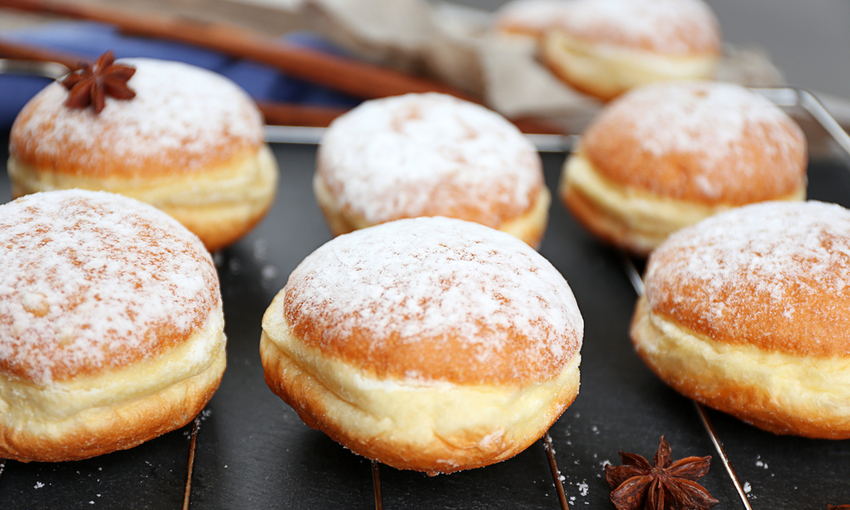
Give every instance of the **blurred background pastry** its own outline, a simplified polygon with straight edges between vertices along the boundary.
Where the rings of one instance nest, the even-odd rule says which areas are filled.
[[[750,203],[771,200],[803,200],[806,194],[807,142],[799,126],[779,108],[763,97],[741,86],[714,81],[659,82],[636,89],[609,103],[582,135],[579,147],[566,161],[559,189],[560,198],[577,219],[599,238],[639,255],[646,255],[672,232],[720,211]]]
[[[541,48],[542,58],[553,72],[572,87],[603,100],[609,100],[635,87],[659,81],[713,78],[721,55],[721,32],[716,18],[708,5],[701,0],[574,0],[547,29]]]
[[[15,197],[39,191],[76,188],[115,192],[147,202],[168,213],[200,237],[209,250],[220,249],[238,240],[262,218],[274,200],[278,176],[277,163],[263,138],[263,120],[252,99],[230,80],[203,69],[178,62],[150,59],[128,59],[115,62],[105,53],[94,65],[50,85],[30,101],[18,115],[11,130],[8,169]]]

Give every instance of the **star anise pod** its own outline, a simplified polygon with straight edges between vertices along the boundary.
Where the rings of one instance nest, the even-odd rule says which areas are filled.
[[[611,500],[618,510],[705,510],[720,503],[695,481],[706,475],[710,466],[711,456],[701,457],[689,457],[673,462],[669,444],[662,435],[651,466],[644,456],[619,451],[623,466],[605,466],[606,480],[612,489]]]
[[[110,50],[99,56],[93,66],[86,65],[79,70],[66,76],[61,82],[69,91],[69,95],[64,104],[70,108],[85,108],[92,104],[95,113],[99,114],[105,106],[105,99],[107,95],[117,99],[128,100],[135,97],[135,92],[127,86],[127,81],[135,74],[135,69],[128,66],[114,63],[114,55]]]

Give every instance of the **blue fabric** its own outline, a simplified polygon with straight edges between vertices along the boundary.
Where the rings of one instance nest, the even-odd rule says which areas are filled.
[[[107,50],[112,50],[117,58],[128,57],[145,57],[180,61],[215,71],[232,79],[258,101],[268,101],[349,108],[358,104],[360,100],[321,86],[290,77],[270,66],[233,58],[214,51],[176,42],[122,35],[112,26],[90,22],[66,22],[47,25],[31,29],[1,33],[4,39],[47,49],[66,52],[93,59]],[[29,99],[51,81],[43,78],[6,75],[0,75],[0,130],[8,130],[16,115]],[[300,32],[288,35],[285,39],[290,44],[345,56],[342,51],[313,34]]]

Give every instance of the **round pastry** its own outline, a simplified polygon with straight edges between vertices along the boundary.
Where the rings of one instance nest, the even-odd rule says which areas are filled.
[[[532,248],[512,236],[471,222],[440,217],[399,220],[334,238],[300,263],[265,313],[260,348],[266,381],[270,388],[297,411],[306,424],[324,432],[354,452],[398,468],[437,474],[490,465],[515,455],[539,439],[576,397],[579,387],[579,368],[583,321],[570,288],[559,272]]]
[[[132,447],[189,423],[204,407],[219,385],[226,363],[223,312],[216,270],[201,241],[178,223],[153,207],[117,194],[79,190],[65,190],[28,195],[0,207],[0,249],[5,266],[0,274],[0,458],[22,461],[61,461],[81,459]]]
[[[721,36],[718,23],[711,9],[701,0],[575,0],[563,14],[554,19],[544,38],[541,48],[542,59],[555,74],[573,88],[604,100],[608,100],[632,88],[659,81],[713,78],[721,55]]]
[[[772,200],[804,200],[806,191],[807,145],[800,127],[779,108],[758,94],[734,84],[704,81],[656,83],[631,91],[608,105],[583,133],[578,149],[566,161],[559,189],[561,199],[579,221],[600,238],[639,255],[645,255],[673,232],[719,211],[750,203]]]
[[[638,300],[630,334],[639,355],[658,376],[682,394],[772,432],[817,438],[850,439],[850,274],[850,212],[840,206],[816,202],[766,202],[724,212],[672,235],[649,257],[645,278],[645,295]]]
[[[115,192],[144,201],[168,213],[200,237],[210,251],[232,244],[250,230],[265,214],[274,199],[277,183],[277,163],[263,139],[263,119],[250,97],[229,80],[218,74],[182,63],[148,59],[123,59],[114,64],[103,56],[94,67],[65,78],[71,92],[60,81],[49,85],[22,109],[11,128],[8,169],[14,198],[32,192],[76,188]],[[93,105],[88,107],[90,97],[100,98]],[[94,85],[99,79],[107,85]]]
[[[535,39],[541,39],[556,19],[563,15],[567,11],[569,3],[573,0],[512,0],[499,8],[495,14],[492,26],[496,33],[504,35],[525,37]]]
[[[326,133],[319,148],[313,186],[319,204],[334,235],[402,218],[425,216],[447,216],[480,223],[515,235],[535,247],[540,243],[547,224],[550,195],[544,183],[541,160],[534,146],[518,129],[498,114],[483,107],[442,94],[429,93],[407,95],[368,101],[335,120]]]

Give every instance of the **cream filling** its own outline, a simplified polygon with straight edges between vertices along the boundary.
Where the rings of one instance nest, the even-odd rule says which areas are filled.
[[[776,409],[784,409],[791,416],[823,415],[850,417],[850,359],[844,358],[833,359],[808,357],[777,352],[767,352],[750,345],[735,345],[716,341],[682,327],[658,315],[648,311],[644,300],[642,313],[648,314],[637,335],[639,350],[666,370],[675,371],[677,376],[694,374],[693,382],[698,386],[712,380],[722,381],[723,386],[750,387],[766,393]]]
[[[558,66],[567,78],[581,84],[587,84],[588,88],[601,91],[601,96],[610,97],[635,87],[663,80],[694,79],[712,79],[720,57],[712,54],[685,56],[664,55],[605,44],[595,44],[578,39],[558,30],[548,31],[543,43],[544,47],[543,51],[549,61]]]
[[[580,150],[566,160],[561,185],[561,194],[565,192],[568,186],[573,186],[587,197],[598,207],[617,219],[630,230],[643,233],[648,237],[662,238],[684,227],[698,222],[707,217],[735,206],[723,204],[709,205],[658,196],[637,188],[617,185],[601,175]],[[801,188],[788,195],[776,198],[775,200],[805,200],[805,189]]]
[[[465,431],[490,431],[481,439],[482,443],[499,440],[513,429],[539,431],[552,420],[551,408],[558,395],[578,391],[580,354],[576,354],[557,377],[544,381],[521,386],[471,385],[461,386],[446,382],[418,379],[413,375],[406,379],[377,379],[359,368],[323,355],[318,349],[303,345],[292,333],[282,312],[284,291],[280,292],[266,312],[263,322],[264,337],[270,341],[315,383],[327,388],[338,400],[326,403],[330,413],[323,418],[355,426],[359,434],[371,437],[392,436],[394,441],[426,445],[438,440],[449,441],[453,437],[463,437]]]
[[[8,172],[13,184],[13,192],[16,196],[43,191],[73,188],[108,191],[131,197],[150,204],[158,208],[179,207],[199,207],[249,201],[262,201],[276,188],[277,174],[277,163],[271,150],[265,143],[256,154],[200,173],[152,179],[125,179],[117,178],[99,179],[56,172],[49,169],[39,169],[23,163],[11,156],[8,161]]]
[[[55,381],[43,384],[37,384],[0,374],[0,421],[6,424],[7,428],[16,428],[13,423],[26,423],[26,428],[35,434],[37,428],[48,429],[55,424],[68,420],[93,408],[106,408],[146,397],[204,372],[224,356],[226,342],[223,313],[219,310],[211,315],[205,327],[191,334],[187,340],[174,349],[147,360],[93,377],[81,376],[65,381]]]
[[[546,185],[541,185],[540,190],[531,208],[524,214],[516,218],[505,221],[499,226],[498,230],[511,234],[535,248],[539,245],[548,220],[548,213],[551,202],[551,195]],[[331,193],[322,178],[316,173],[313,178],[313,191],[334,236],[375,225],[367,221],[362,215],[343,212],[335,198]]]

